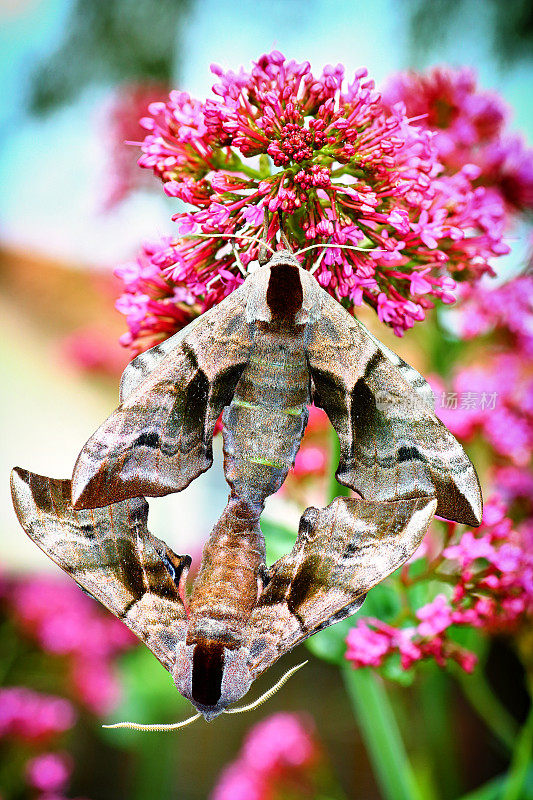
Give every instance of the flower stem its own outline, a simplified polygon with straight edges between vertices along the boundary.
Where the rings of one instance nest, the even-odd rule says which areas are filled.
[[[502,800],[520,800],[524,797],[523,789],[533,754],[533,702],[532,704],[527,719],[520,732],[517,738]]]
[[[363,737],[385,800],[423,800],[423,795],[420,788],[417,784],[405,750],[396,719],[386,690],[375,674],[369,669],[353,669],[348,666],[341,668],[347,691],[359,723],[361,732]]]
[[[518,732],[518,727],[513,717],[500,702],[489,685],[481,668],[477,670],[475,676],[468,675],[458,668],[454,673],[456,678],[460,684],[463,692],[473,708],[497,739],[509,750],[513,750]]]

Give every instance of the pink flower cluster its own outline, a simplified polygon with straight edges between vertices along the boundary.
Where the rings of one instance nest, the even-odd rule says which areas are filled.
[[[434,134],[434,142],[441,162],[449,173],[455,173],[468,165],[475,185],[490,187],[496,191],[510,209],[523,210],[533,208],[533,151],[526,148],[524,143],[518,136],[510,134],[504,129],[510,113],[497,93],[478,90],[474,71],[468,68],[458,69],[437,67],[424,74],[411,71],[397,74],[390,79],[383,93],[383,101],[391,110],[399,103],[404,104],[407,114]]]
[[[143,351],[168,338],[205,310],[207,306],[204,301],[194,296],[184,283],[174,281],[164,274],[157,263],[160,253],[160,247],[171,248],[171,241],[167,239],[160,245],[144,244],[136,260],[116,268],[115,274],[124,284],[124,292],[116,301],[116,309],[126,316],[129,331],[121,337],[120,341],[125,346],[131,346],[136,353]]]
[[[376,310],[381,321],[391,326],[398,335],[422,319],[436,298],[447,304],[455,301],[455,276],[471,282],[490,270],[490,259],[509,250],[502,240],[505,217],[503,203],[495,193],[472,185],[480,170],[468,165],[451,175],[444,174],[429,129],[410,120],[401,104],[387,107],[363,68],[345,83],[343,66],[326,66],[320,76],[313,76],[308,62],[298,63],[275,51],[258,59],[251,71],[227,72],[211,67],[217,77],[212,98],[202,103],[182,92],[172,91],[167,102],[152,103],[142,124],[147,131],[139,164],[163,180],[165,193],[189,205],[175,214],[179,235],[152,252],[149,259],[166,283],[188,289],[204,309],[218,302],[244,280],[224,233],[234,235],[244,267],[257,257],[259,244],[244,237],[260,237],[265,216],[271,215],[267,234],[272,240],[279,226],[278,211],[285,231],[295,250],[309,244],[333,244],[317,267],[319,249],[302,255],[302,267],[313,269],[320,284],[350,308],[366,302]],[[138,350],[138,326],[150,327],[159,311],[147,309],[148,323],[140,315],[145,301],[141,296],[130,339]],[[213,240],[190,237],[194,233],[214,234]]]
[[[110,710],[118,700],[119,690],[113,667],[113,660],[116,656],[134,643],[135,639],[126,627],[79,590],[73,583],[62,579],[35,575],[15,580],[8,597],[12,615],[23,632],[35,639],[43,650],[49,653],[66,658],[72,687],[76,695],[93,713],[102,714]]]
[[[533,353],[533,278],[525,273],[496,288],[480,287],[467,291],[460,307],[459,322],[463,335],[468,339],[487,334],[491,336],[490,350],[484,345],[482,366],[468,367],[458,370],[451,380],[452,391],[446,391],[443,384],[437,378],[433,383],[438,400],[437,412],[449,429],[462,440],[469,441],[480,435],[492,448],[491,479],[498,492],[509,502],[520,500],[522,512],[533,512],[533,471],[531,465],[531,455],[533,451],[533,373],[531,369],[531,357]]]
[[[447,427],[462,441],[467,441],[480,433],[498,455],[521,468],[529,463],[533,447],[533,375],[520,352],[502,352],[494,355],[482,366],[465,367],[455,375],[452,382],[453,392],[441,391],[442,402],[437,403],[437,413]],[[461,397],[461,403],[455,404],[454,396]],[[433,381],[434,389],[439,387],[438,381]]]
[[[137,167],[135,151],[125,146],[127,144],[137,144],[144,134],[139,121],[147,111],[149,104],[163,99],[168,93],[168,87],[156,83],[142,82],[144,83],[123,84],[115,91],[110,102],[104,111],[109,153],[105,179],[104,198],[105,209],[109,210],[121,202],[134,190],[148,185]]]
[[[498,336],[500,345],[522,353],[525,359],[533,359],[533,274],[523,274],[497,287],[484,284],[474,287],[466,286],[462,294],[460,312],[460,323],[461,333],[464,338],[469,339],[495,332]]]
[[[267,718],[253,727],[248,734],[237,759],[224,769],[211,796],[211,800],[270,800],[276,797],[285,797],[289,795],[297,799],[311,796],[312,778],[310,771],[316,764],[319,759],[319,751],[308,724],[294,714],[280,712]]]
[[[529,525],[514,527],[502,502],[496,496],[486,504],[482,525],[475,532],[468,530],[458,537],[454,537],[444,550],[428,567],[424,575],[412,580],[405,569],[402,574],[401,583],[405,589],[414,582],[438,580],[442,576],[452,587],[450,594],[442,592],[430,602],[411,612],[411,626],[399,627],[371,618],[360,619],[348,635],[346,657],[356,667],[371,666],[380,667],[391,654],[398,654],[404,670],[423,659],[433,658],[441,667],[452,659],[468,672],[472,671],[476,662],[475,656],[458,645],[453,636],[453,626],[471,626],[488,633],[511,631],[532,618],[533,612],[533,531]]]
[[[53,743],[53,739],[72,728],[76,717],[76,713],[71,703],[64,698],[36,692],[21,686],[0,688],[0,739],[6,748],[10,744],[23,745],[25,758],[32,754],[26,762],[19,782],[30,788],[34,797],[34,790],[39,791],[38,800],[67,800],[63,793],[69,782],[73,767],[72,759],[67,753],[54,751],[38,752],[43,746],[49,748]]]
[[[76,715],[72,704],[66,699],[51,695],[39,693],[23,687],[16,686],[0,688],[0,737],[10,737],[23,740],[27,742],[44,741],[71,728],[74,723]]]

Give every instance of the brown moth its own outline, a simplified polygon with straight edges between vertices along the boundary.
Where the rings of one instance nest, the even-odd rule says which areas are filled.
[[[472,526],[480,523],[482,498],[475,470],[460,445],[434,414],[432,392],[422,376],[382,344],[324,290],[288,249],[275,252],[229,297],[173,337],[134,359],[122,375],[119,407],[86,443],[78,458],[71,482],[52,480],[16,469],[11,485],[17,514],[28,535],[55,561],[132,629],[172,674],[178,689],[210,720],[247,693],[252,681],[286,652],[312,634],[356,612],[368,591],[408,559],[418,546],[434,513]],[[336,498],[327,508],[305,510],[293,550],[268,569],[259,520],[266,498],[282,486],[300,445],[311,400],[326,411],[341,442],[337,480],[359,493],[359,499]],[[230,489],[228,504],[207,542],[190,598],[184,592],[190,556],[178,556],[148,532],[146,496],[160,496],[181,490],[212,465],[212,431],[223,410],[224,472]]]

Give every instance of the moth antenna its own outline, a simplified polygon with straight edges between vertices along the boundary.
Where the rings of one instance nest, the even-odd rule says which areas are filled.
[[[326,253],[326,252],[325,248],[322,253],[320,255],[315,265],[309,270],[310,274],[314,274],[318,269],[324,258]]]
[[[198,238],[223,239],[227,238],[238,239],[246,239],[244,240],[255,242],[268,249],[272,254],[276,251],[260,237],[255,237],[244,234],[215,233],[213,234],[196,233],[180,238]]]
[[[131,722],[123,722],[101,726],[104,728],[109,728],[113,729],[120,728],[126,728],[139,731],[158,732],[170,731],[182,728],[189,725],[197,720],[202,715],[199,713],[181,722],[169,724],[143,724]]]
[[[382,248],[374,248],[370,249],[354,246],[338,244],[328,243],[320,243],[311,245],[296,252],[294,255],[299,255],[308,251],[312,249],[315,249],[320,247],[325,248],[348,249],[356,251],[368,253],[373,252],[388,252]]]
[[[307,660],[293,667],[286,672],[282,677],[271,689],[267,691],[255,701],[248,705],[242,707],[230,709],[226,709],[224,713],[231,714],[236,714],[254,710],[269,699],[287,682],[292,675],[308,663]]]

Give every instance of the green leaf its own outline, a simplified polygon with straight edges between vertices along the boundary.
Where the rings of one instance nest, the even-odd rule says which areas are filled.
[[[399,592],[392,575],[388,579],[371,589],[358,615],[361,617],[375,617],[384,622],[389,623],[397,617],[401,609],[401,601]],[[351,623],[354,624],[353,618]]]
[[[306,641],[307,648],[317,657],[327,662],[340,666],[345,665],[346,637],[349,631],[354,626],[353,618],[349,618],[331,626],[320,632],[315,634]]]
[[[276,522],[266,519],[261,519],[261,529],[265,537],[266,543],[266,554],[267,564],[271,565],[277,560],[292,550],[296,537],[296,532]]]

